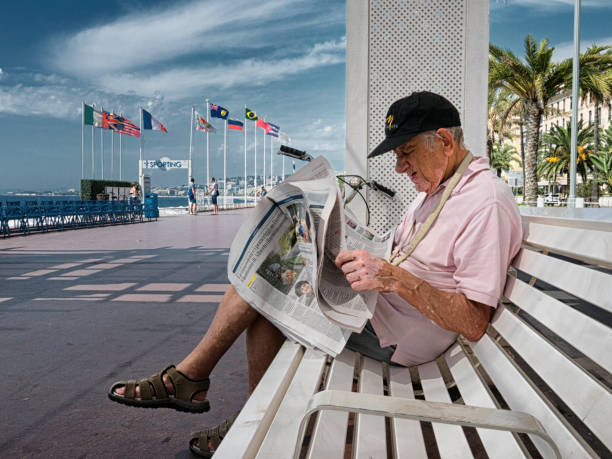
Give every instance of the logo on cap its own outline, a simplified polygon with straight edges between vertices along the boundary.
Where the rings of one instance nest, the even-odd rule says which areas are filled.
[[[397,127],[397,125],[395,124],[393,124],[394,118],[393,114],[389,114],[386,119],[387,128],[390,132],[390,130]]]

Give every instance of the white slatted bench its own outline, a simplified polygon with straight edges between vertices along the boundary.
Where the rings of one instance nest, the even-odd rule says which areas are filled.
[[[407,458],[433,457],[452,458],[479,457],[611,457],[612,425],[612,212],[601,209],[523,209],[522,214],[525,232],[524,245],[513,264],[505,289],[505,296],[486,333],[476,344],[461,338],[438,360],[411,368],[387,366],[346,350],[334,360],[317,351],[307,349],[286,341],[216,453],[215,458],[285,458],[294,457],[309,458]],[[299,432],[302,419],[305,434]]]

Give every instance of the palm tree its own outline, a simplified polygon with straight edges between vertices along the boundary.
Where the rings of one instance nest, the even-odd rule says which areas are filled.
[[[599,69],[597,72],[591,67],[580,71],[585,74],[581,77],[582,83],[582,97],[586,98],[587,94],[595,104],[594,123],[594,136],[593,151],[594,155],[598,154],[600,142],[599,130],[600,124],[600,105],[612,95],[612,53],[609,46],[594,46],[590,48],[582,55],[582,59],[590,59],[597,62]],[[599,195],[599,188],[598,179],[596,176],[593,181],[591,196],[592,201],[597,202]]]
[[[510,128],[513,118],[517,113],[520,107],[518,98],[512,93],[505,89],[497,89],[489,88],[488,99],[487,134],[487,154],[491,162],[494,145],[497,143],[498,147],[502,147],[504,139],[511,139],[512,135]]]
[[[594,174],[597,179],[607,184],[608,188],[612,191],[612,123],[604,133],[603,137],[602,150],[592,156],[592,162],[595,167]]]
[[[520,158],[517,157],[516,149],[512,145],[508,144],[501,145],[495,144],[493,148],[490,166],[492,170],[493,169],[497,171],[497,176],[501,177],[501,170],[508,171],[510,167],[510,163],[513,161],[520,162]]]
[[[537,194],[537,154],[539,142],[539,130],[543,114],[551,97],[565,89],[571,81],[572,73],[572,59],[567,59],[557,64],[552,61],[554,47],[549,46],[549,39],[542,40],[538,46],[533,37],[529,34],[525,40],[525,57],[524,61],[518,58],[512,51],[500,48],[490,44],[489,74],[489,85],[495,88],[505,88],[517,95],[524,105],[527,130],[527,141],[524,164],[525,174],[525,200],[528,205],[535,206]],[[581,55],[581,79],[595,71],[602,71],[598,59],[602,55],[595,53],[587,56]]]
[[[565,126],[552,126],[550,132],[543,134],[542,143],[546,145],[550,145],[549,151],[543,151],[540,157],[541,160],[538,165],[538,175],[546,178],[556,180],[556,176],[569,173],[569,169],[571,154],[571,121],[568,121]],[[586,183],[588,173],[594,169],[592,149],[593,133],[593,126],[583,127],[582,121],[578,122],[577,137],[577,172],[581,175],[583,183]]]

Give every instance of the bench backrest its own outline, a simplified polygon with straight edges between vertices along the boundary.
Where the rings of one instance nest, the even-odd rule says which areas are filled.
[[[612,429],[609,418],[612,413],[611,379],[612,361],[612,213],[581,211],[578,219],[575,211],[560,208],[538,216],[533,209],[524,209],[523,214],[524,245],[513,263],[514,272],[509,275],[505,288],[504,299],[493,319],[486,336],[476,343],[468,343],[475,357],[481,364],[480,371],[492,380],[505,404],[514,410],[528,412],[540,420],[566,457],[579,457],[591,455],[609,456],[612,448]],[[544,454],[547,449],[540,440],[532,438],[533,444]]]

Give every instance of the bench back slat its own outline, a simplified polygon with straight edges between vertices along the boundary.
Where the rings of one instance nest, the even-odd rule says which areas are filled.
[[[304,348],[298,344],[286,341],[281,348],[253,393],[248,399],[224,440],[215,453],[215,459],[253,458],[259,448],[292,379],[304,353]]]
[[[462,349],[458,344],[454,344],[445,354],[444,357],[465,404],[471,406],[476,406],[492,408],[497,408],[493,400]],[[503,459],[510,457],[520,457],[524,456],[523,452],[514,437],[510,432],[478,428],[478,433],[489,457]]]
[[[510,301],[524,310],[577,349],[608,371],[612,370],[612,335],[606,326],[520,280],[508,275],[504,294]]]
[[[580,226],[580,221],[574,221],[567,223],[563,221],[547,224],[545,220],[529,217],[523,219],[524,243],[539,248],[568,256],[575,259],[608,267],[612,266],[612,229],[600,224],[596,229]]]
[[[264,459],[273,458],[288,458],[292,457],[302,415],[306,410],[309,399],[318,389],[321,381],[321,377],[327,358],[326,354],[320,351],[312,349],[306,349],[305,353],[270,426],[256,457]]]
[[[393,446],[394,450],[394,458],[399,459],[427,459],[427,454],[420,424],[418,421],[397,418],[393,418],[391,422],[394,442]],[[393,396],[414,399],[414,394],[411,377],[409,369],[404,367],[389,366],[390,388],[390,395]]]
[[[347,429],[348,425],[348,413],[339,411],[326,410],[320,412],[315,424],[312,435],[312,439],[308,455],[308,459],[317,459],[323,457],[343,457],[345,449]],[[353,382],[355,359],[355,353],[346,349],[334,359],[331,364],[325,388],[331,390],[338,390],[351,391]]]
[[[512,263],[516,268],[575,296],[598,306],[612,313],[612,276],[606,273],[571,263],[536,252],[532,250],[522,249]]]
[[[511,409],[524,412],[535,416],[545,427],[550,436],[567,457],[577,458],[588,457],[595,454],[592,450],[570,432],[571,428],[565,421],[560,419],[557,414],[547,402],[541,398],[537,390],[530,384],[525,376],[507,357],[500,347],[486,334],[477,343],[468,343],[508,405]],[[530,439],[544,457],[554,457],[553,453],[545,442],[538,437],[530,434]]]
[[[353,454],[353,458],[365,458],[378,457],[384,451],[386,451],[386,439],[384,418],[380,416],[357,414],[355,418],[355,434],[353,444],[354,449]],[[382,364],[368,358],[362,358],[361,369],[359,377],[359,392],[363,393],[381,395],[384,393],[383,386],[383,379]]]
[[[606,389],[575,365],[530,327],[506,308],[502,308],[496,316],[492,325],[503,337],[555,392],[593,432],[608,447],[612,446],[612,434],[609,423],[609,417],[612,412],[612,398]]]
[[[464,433],[460,426],[438,423],[432,423],[432,425],[441,457],[472,457],[470,448]],[[437,365],[436,361],[417,366],[426,401],[433,401],[451,403],[450,397],[444,381]]]

